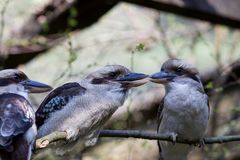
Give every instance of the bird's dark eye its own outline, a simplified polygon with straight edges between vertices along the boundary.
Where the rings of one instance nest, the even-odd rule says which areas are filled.
[[[176,72],[180,73],[181,71],[182,73],[183,68],[182,67],[178,67],[176,70]]]
[[[110,72],[109,75],[109,77],[114,78],[117,76],[117,73],[113,72]]]
[[[19,81],[21,80],[21,77],[17,74],[16,74],[13,76],[14,80]]]

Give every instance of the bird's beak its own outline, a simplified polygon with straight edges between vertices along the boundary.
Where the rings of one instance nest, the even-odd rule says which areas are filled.
[[[122,83],[124,87],[128,88],[133,87],[137,87],[142,85],[146,83],[147,83],[148,80],[145,79],[149,76],[148,75],[140,73],[137,73],[131,72],[129,73],[124,76],[117,79],[115,80],[121,83],[121,85]]]
[[[164,71],[159,71],[161,72],[158,72],[150,76],[150,81],[154,82],[155,83],[165,83],[169,81],[170,81],[177,76],[176,74]]]
[[[24,87],[24,88],[27,92],[34,93],[39,93],[46,92],[52,90],[52,87],[48,85],[35,81],[31,80],[26,80],[21,82],[20,82]]]

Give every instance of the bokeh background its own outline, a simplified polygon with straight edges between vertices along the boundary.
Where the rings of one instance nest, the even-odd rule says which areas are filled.
[[[182,16],[178,14],[161,11],[130,3],[114,1],[94,1],[90,2],[73,0],[20,0],[0,0],[1,13],[0,36],[0,56],[1,68],[17,68],[25,72],[30,78],[47,83],[55,87],[67,82],[76,81],[88,73],[108,64],[120,64],[126,66],[134,71],[150,74],[160,70],[160,66],[166,59],[175,57],[185,59],[198,67],[207,93],[210,97],[211,113],[209,126],[206,135],[210,136],[233,135],[240,134],[240,96],[239,92],[240,60],[240,31],[235,27],[240,26],[238,23],[229,27],[227,21],[222,20],[222,25]],[[157,110],[159,103],[164,95],[164,86],[149,83],[132,91],[124,105],[117,111],[105,127],[109,129],[134,129],[155,131]],[[158,160],[157,141],[135,139],[101,138],[95,147],[88,148],[81,153],[77,149],[70,155],[65,155],[62,159],[103,160]],[[196,147],[189,156],[189,160],[240,160],[240,142],[231,142],[231,143],[208,145],[201,149]],[[49,150],[34,154],[35,159],[46,159],[51,160],[60,159],[55,153]],[[37,108],[47,94],[31,95],[31,102]],[[199,6],[198,1],[189,0],[182,3],[192,2],[190,6]],[[223,4],[218,9],[224,13],[226,9],[231,10],[226,3],[225,10]],[[240,7],[236,1],[236,6],[232,5],[233,10]],[[209,10],[209,5],[205,4],[201,7]],[[210,0],[203,3],[213,2]]]

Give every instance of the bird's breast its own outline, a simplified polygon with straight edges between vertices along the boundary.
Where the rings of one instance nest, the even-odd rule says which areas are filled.
[[[164,115],[163,120],[162,125],[167,125],[171,126],[166,130],[172,130],[177,132],[181,135],[187,138],[194,139],[202,137],[207,127],[208,119],[208,105],[207,100],[205,95],[199,92],[192,90],[187,90],[179,92],[173,92],[166,95],[164,101],[164,108],[163,113]],[[166,129],[167,126],[163,127]]]

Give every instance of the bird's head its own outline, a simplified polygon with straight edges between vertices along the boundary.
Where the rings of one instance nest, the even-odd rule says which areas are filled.
[[[126,91],[132,87],[136,87],[144,84],[148,81],[145,78],[149,76],[141,73],[139,73],[131,72],[130,70],[123,66],[119,65],[108,65],[104,67],[103,67],[96,71],[90,74],[85,78],[91,85],[91,86],[96,87],[104,88],[108,90],[115,91]]]
[[[161,71],[154,74],[150,76],[150,80],[155,83],[159,83],[164,84],[169,83],[167,82],[181,81],[187,80],[196,82],[201,83],[198,73],[198,72],[197,68],[183,60],[179,59],[170,59],[163,63],[163,64],[161,68]]]
[[[31,80],[22,72],[16,69],[6,69],[0,71],[0,92],[7,92],[16,93],[20,92],[31,93],[38,93],[50,91],[53,88],[48,85],[35,81]]]

